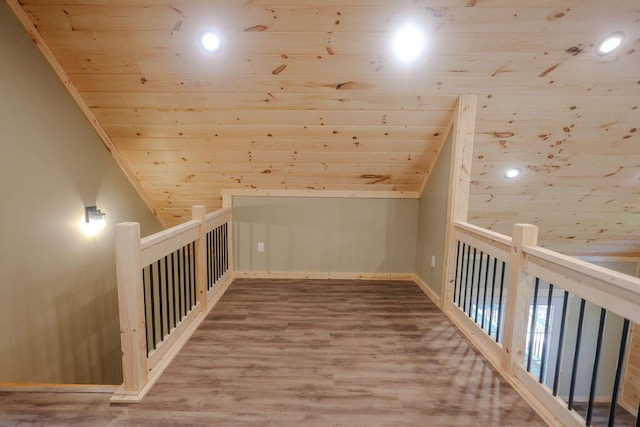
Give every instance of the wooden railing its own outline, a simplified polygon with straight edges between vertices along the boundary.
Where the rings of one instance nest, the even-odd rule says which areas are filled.
[[[449,262],[444,310],[483,354],[528,401],[550,425],[576,426],[593,425],[596,412],[607,420],[603,425],[612,425],[623,411],[619,397],[629,350],[628,339],[630,322],[640,322],[640,279],[629,276],[542,248],[537,246],[537,226],[516,223],[511,238],[465,223],[456,223],[452,235],[453,257]],[[626,405],[626,418],[638,416],[638,401]]]
[[[205,215],[205,206],[193,206],[193,220],[180,225],[141,239],[139,223],[117,223],[115,230],[118,297],[119,304],[123,373],[123,382],[110,401],[118,403],[136,403],[141,401],[155,381],[195,330],[227,288],[232,279],[231,246],[231,209],[227,208]]]

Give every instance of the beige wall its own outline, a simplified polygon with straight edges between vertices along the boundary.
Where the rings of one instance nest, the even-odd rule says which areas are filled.
[[[417,230],[417,240],[415,264],[416,274],[436,295],[440,296],[443,273],[442,269],[443,265],[446,226],[447,222],[447,206],[449,186],[449,175],[451,159],[451,132],[440,154],[419,201],[419,216]],[[432,254],[436,258],[435,267],[431,267],[431,260]]]
[[[414,267],[416,230],[418,206],[416,199],[305,198],[291,197],[235,197],[233,201],[235,268],[240,271],[305,272],[413,273]],[[257,242],[265,242],[265,253],[257,253]]]
[[[0,161],[0,181],[3,189],[0,201],[0,345],[0,381],[68,383],[92,383],[115,384],[121,381],[120,352],[114,255],[113,224],[125,220],[141,221],[144,235],[159,230],[161,226],[146,207],[16,19],[3,1],[0,5],[0,46],[3,56],[0,62],[0,137],[2,141]],[[100,236],[88,239],[79,230],[77,222],[83,218],[85,205],[95,204],[106,213],[107,226]]]

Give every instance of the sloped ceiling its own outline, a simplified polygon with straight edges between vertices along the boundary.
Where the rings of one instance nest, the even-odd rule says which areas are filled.
[[[470,222],[508,234],[514,221],[539,224],[541,244],[572,254],[640,255],[640,82],[640,3],[636,0],[328,0],[313,2],[302,0],[209,1],[199,0],[7,0],[63,79],[147,201],[168,226],[187,220],[191,205],[204,202],[211,211],[221,205],[220,190],[226,188],[380,191],[397,197],[417,197],[449,128],[455,100],[462,93],[475,93],[479,98],[472,176]],[[429,38],[423,55],[410,64],[399,63],[391,49],[392,34],[408,21],[420,26]],[[622,48],[608,56],[595,55],[594,45],[615,30],[626,33]],[[224,39],[221,53],[203,53],[196,40],[205,28],[215,29]],[[523,169],[519,178],[507,181],[502,174],[509,166]]]

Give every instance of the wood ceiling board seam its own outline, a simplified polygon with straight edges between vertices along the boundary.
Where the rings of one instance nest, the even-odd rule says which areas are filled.
[[[127,152],[142,151],[153,151],[157,152],[170,151],[208,152],[212,150],[226,152],[281,151],[292,152],[296,150],[308,152],[325,153],[343,153],[347,154],[360,153],[417,153],[434,155],[436,151],[434,141],[421,140],[383,141],[367,139],[356,145],[352,139],[310,140],[294,141],[290,140],[256,139],[233,139],[229,138],[222,141],[210,141],[203,139],[146,138],[113,138],[114,142],[125,156]]]
[[[268,8],[251,5],[231,6],[216,4],[215,8],[178,2],[170,7],[164,6],[123,6],[69,5],[64,7],[56,6],[25,6],[25,10],[32,19],[38,19],[43,31],[75,30],[80,31],[165,31],[197,33],[210,22],[215,22],[220,31],[226,33],[244,32],[249,28],[258,28],[269,33],[331,32],[336,35],[343,32],[356,33],[387,33],[396,29],[410,19],[420,25],[430,34],[452,34],[484,31],[488,28],[498,33],[530,33],[534,27],[545,33],[582,31],[581,24],[600,30],[607,27],[603,20],[628,24],[633,22],[634,14],[639,12],[637,8],[612,6],[605,8],[585,5],[568,10],[557,7],[522,8],[513,6],[488,8],[452,7],[437,9],[416,6],[399,8],[394,5],[388,6],[352,7],[345,5],[340,7],[308,6],[273,6]]]
[[[89,108],[131,108],[203,108],[213,110],[219,109],[226,110],[289,110],[298,108],[303,110],[316,111],[322,110],[347,111],[358,109],[366,111],[452,111],[453,98],[419,94],[412,96],[395,95],[391,96],[364,94],[339,94],[335,95],[323,94],[308,95],[283,93],[276,96],[267,94],[226,93],[208,94],[154,93],[117,93],[83,92]]]
[[[221,190],[222,198],[237,196],[259,196],[282,197],[303,197],[326,198],[351,198],[412,198],[414,199],[419,197],[418,192],[358,191],[346,191],[330,190],[326,191],[322,190],[293,190],[271,189],[241,189],[225,188]]]
[[[205,120],[215,125],[242,125],[250,122],[256,125],[301,125],[348,126],[356,122],[363,125],[394,126],[444,126],[449,118],[446,111],[438,113],[433,112],[427,113],[412,111],[351,111],[347,113],[328,110],[307,111],[283,110],[252,110],[236,111],[214,110],[166,110],[149,108],[115,109],[109,109],[93,108],[93,113],[103,124],[161,124],[165,123],[197,124]]]
[[[307,74],[297,77],[288,72],[281,78],[276,78],[262,74],[171,74],[161,75],[145,73],[117,74],[69,74],[79,92],[168,93],[176,92],[187,93],[222,93],[237,92],[262,94],[269,92],[275,95],[282,93],[331,94],[395,94],[414,95],[417,86],[426,93],[432,93],[439,96],[453,96],[473,90],[477,91],[486,80],[487,76],[451,76],[443,73],[439,74],[431,73],[421,78],[415,76],[411,79],[391,79],[387,76],[364,76],[349,72],[347,80],[343,75],[332,76]],[[640,95],[640,87],[637,83],[637,76],[630,71],[629,76],[617,78],[615,82],[603,80],[604,76],[582,77],[578,80],[573,76],[554,76],[546,79],[536,76],[524,76],[501,75],[495,78],[495,84],[477,93],[481,95],[486,93],[497,94],[535,93],[539,94],[547,93],[570,95],[580,91],[589,96],[609,96],[616,93],[631,95],[635,92]]]
[[[391,59],[375,55],[315,55],[289,54],[286,60],[282,58],[282,53],[263,55],[253,53],[245,55],[229,54],[223,60],[204,57],[200,54],[190,55],[183,52],[176,52],[172,55],[144,51],[141,56],[133,53],[87,52],[68,50],[57,50],[56,55],[60,62],[64,63],[70,74],[80,75],[107,74],[153,74],[161,70],[165,73],[176,73],[187,76],[201,74],[202,70],[238,76],[269,76],[282,66],[287,66],[279,75],[283,77],[301,77],[321,69],[324,76],[338,79],[348,75],[350,80],[381,76],[392,78],[415,74],[399,68]],[[637,53],[617,55],[611,59],[594,58],[588,55],[569,58],[563,50],[545,55],[539,52],[525,53],[515,51],[507,53],[452,55],[415,64],[414,68],[428,75],[445,75],[454,72],[469,79],[493,77],[497,80],[511,76],[521,78],[539,78],[544,71],[555,67],[545,82],[552,81],[554,77],[569,79],[579,74],[587,82],[600,78],[634,78],[633,66]]]

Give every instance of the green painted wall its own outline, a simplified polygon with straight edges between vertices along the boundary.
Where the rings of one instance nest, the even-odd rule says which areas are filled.
[[[113,232],[113,224],[123,221],[141,221],[143,235],[158,231],[161,227],[121,171],[86,119],[7,6],[3,1],[0,5],[0,46],[3,56],[0,66],[0,121],[2,152],[0,159],[0,180],[2,187],[0,217],[0,322],[0,382],[90,383],[117,384],[121,383],[121,365]],[[96,204],[106,213],[107,226],[99,236],[87,239],[77,224],[83,220],[84,206]]]
[[[447,222],[447,209],[452,140],[451,142],[451,132],[445,144],[419,201],[419,213],[417,229],[417,240],[415,264],[416,274],[436,295],[440,296],[443,273],[442,269],[443,265],[446,226]],[[431,267],[431,256],[435,256],[435,267]]]
[[[414,267],[418,201],[414,199],[303,198],[295,197],[236,197],[233,201],[235,268],[240,271],[309,272],[406,273],[413,273]],[[257,251],[257,242],[265,242],[265,251],[261,253]]]

